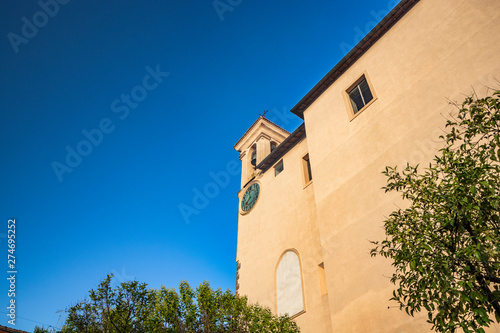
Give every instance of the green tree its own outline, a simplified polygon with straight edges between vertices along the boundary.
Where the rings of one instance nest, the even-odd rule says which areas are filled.
[[[379,255],[392,259],[395,270],[390,280],[397,286],[392,296],[409,315],[425,309],[428,313],[428,320],[438,332],[454,332],[458,327],[467,332],[483,332],[493,321],[500,322],[500,221],[499,217],[500,197],[500,90],[485,98],[468,97],[458,109],[458,114],[449,116],[453,119],[447,121],[447,134],[441,137],[445,144],[428,168],[422,173],[417,172],[417,166],[408,165],[401,172],[388,166],[383,173],[387,176],[386,192],[398,191],[408,203],[409,208],[396,210],[390,214],[384,225],[386,236],[385,240],[374,243],[376,247],[371,251],[372,256]]]
[[[135,281],[122,283],[114,289],[111,284],[113,276],[109,275],[98,286],[97,290],[91,290],[88,299],[84,300],[69,308],[68,317],[60,333],[79,332],[95,333],[100,332],[118,333],[123,332],[165,332],[172,333],[245,332],[276,332],[291,333],[300,332],[296,323],[287,316],[274,316],[269,309],[256,305],[249,305],[246,298],[232,294],[228,289],[225,293],[219,289],[215,290],[211,288],[208,282],[204,282],[194,289],[185,281],[181,282],[178,290],[162,287],[158,289],[148,289],[146,284]]]

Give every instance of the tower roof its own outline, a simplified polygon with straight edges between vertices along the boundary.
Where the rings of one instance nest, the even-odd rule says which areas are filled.
[[[291,133],[287,131],[273,122],[262,116],[260,116],[250,127],[238,141],[233,148],[239,152],[246,149],[254,143],[257,139],[263,135],[266,135],[280,143],[287,138]]]

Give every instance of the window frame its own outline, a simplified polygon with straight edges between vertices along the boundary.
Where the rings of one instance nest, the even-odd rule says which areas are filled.
[[[366,71],[364,71],[354,82],[345,89],[343,94],[345,102],[347,106],[348,111],[349,121],[351,121],[358,116],[377,100],[377,96],[374,89],[373,90],[373,85]],[[369,90],[372,95],[372,99],[367,103],[360,109],[355,113],[353,108],[351,99],[350,94],[354,89],[358,87],[363,80],[366,80]]]
[[[328,294],[327,288],[326,275],[324,267],[324,262],[323,262],[318,265],[318,273],[320,288],[320,292],[321,296],[324,296]]]
[[[270,142],[270,153],[272,153],[276,148],[277,150],[278,145],[279,144],[274,141],[272,139]],[[273,147],[274,145],[274,149]]]
[[[309,153],[306,153],[301,159],[302,168],[303,176],[303,187],[304,189],[308,186],[313,182],[312,171],[311,165],[310,164],[310,160]]]
[[[279,258],[275,267],[274,276],[274,281],[275,299],[276,301],[274,307],[277,314],[279,310],[278,293],[279,286],[278,285],[278,272],[281,261],[287,252],[293,252],[298,259],[299,270],[301,281],[302,306],[302,310],[294,314],[289,314],[291,319],[293,319],[305,313],[306,313],[306,294],[303,267],[301,255],[299,253],[295,248],[289,248],[282,252]]]

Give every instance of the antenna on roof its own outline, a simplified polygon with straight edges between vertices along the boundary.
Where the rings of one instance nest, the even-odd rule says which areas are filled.
[[[268,111],[269,110],[265,110],[264,109],[263,114],[258,114],[261,116],[264,118],[265,118],[265,116]]]

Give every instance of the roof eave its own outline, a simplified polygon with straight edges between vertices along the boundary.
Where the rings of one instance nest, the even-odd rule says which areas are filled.
[[[249,132],[254,129],[254,128],[260,121],[264,121],[282,131],[285,133],[291,134],[289,132],[280,126],[276,124],[268,119],[262,116],[260,116],[247,130],[239,140],[234,144],[233,148],[238,151],[240,152],[239,148],[238,148],[240,145],[244,140]]]
[[[256,166],[256,169],[259,169],[265,172],[289,151],[306,137],[305,129],[305,125],[303,122],[299,127],[282,142],[278,147]]]
[[[290,111],[304,120],[303,112],[341,75],[353,64],[377,41],[396,23],[420,0],[403,0],[393,8],[364,38],[345,56],[299,101]]]

